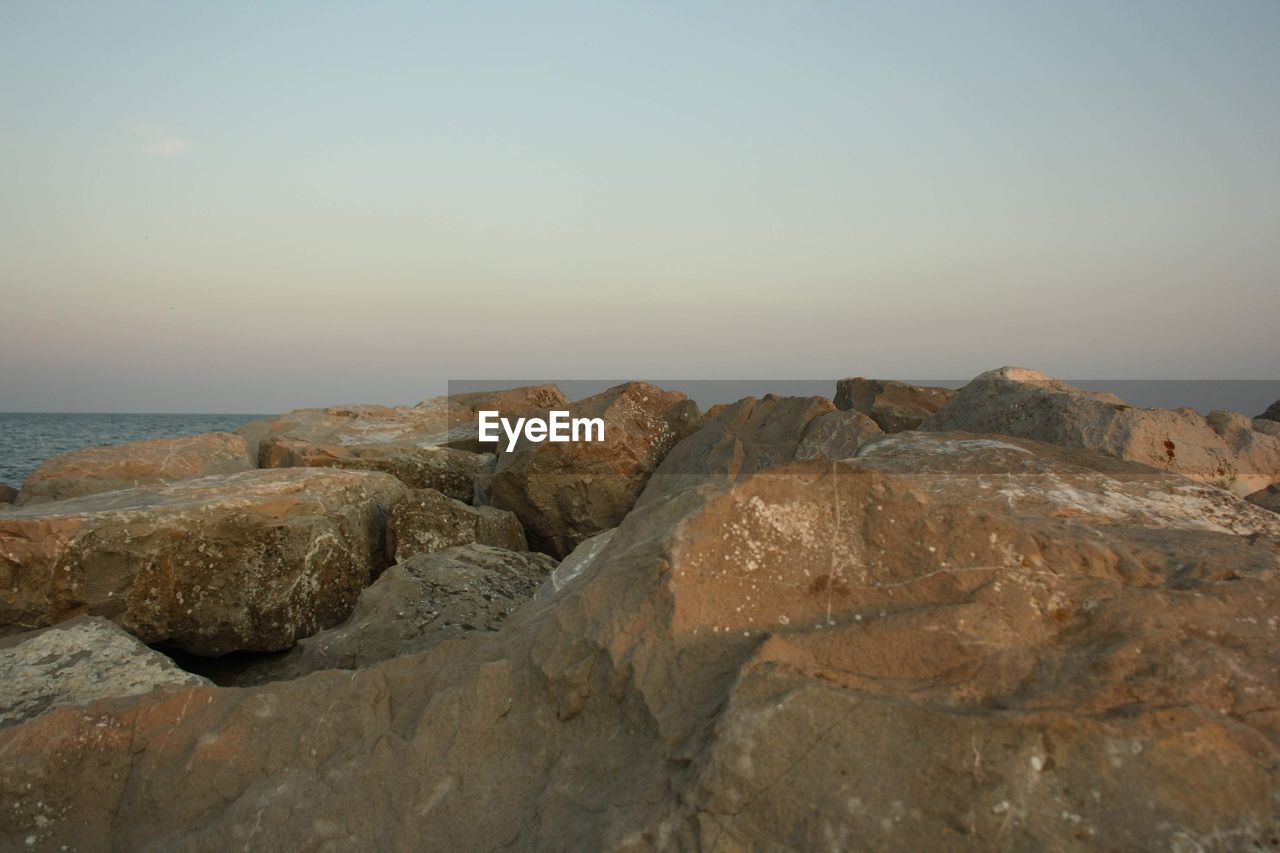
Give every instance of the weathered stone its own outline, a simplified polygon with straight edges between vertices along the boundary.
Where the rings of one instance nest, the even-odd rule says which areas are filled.
[[[915,385],[889,380],[879,380],[854,377],[838,380],[834,402],[837,409],[856,411],[868,415],[884,432],[891,433],[918,429],[923,421],[950,401],[957,391],[947,388]]]
[[[428,399],[414,406],[349,405],[318,409],[300,409],[281,416],[252,422],[238,431],[248,442],[255,460],[260,456],[259,445],[271,439],[284,438],[307,444],[343,447],[381,445],[416,448],[437,446],[492,453],[493,445],[478,443],[477,411],[484,409],[499,410],[506,416],[523,416],[551,408],[564,408],[569,402],[555,385],[536,385],[500,391],[449,395]]]
[[[1276,422],[1280,422],[1280,400],[1277,400],[1262,413],[1257,418]]]
[[[264,468],[315,467],[378,471],[391,474],[411,488],[437,490],[453,498],[467,502],[472,502],[477,478],[490,474],[495,463],[495,456],[444,447],[417,447],[389,444],[354,445],[348,446],[318,444],[288,438],[272,438],[260,443],[260,465]]]
[[[568,409],[572,417],[601,418],[605,423],[604,440],[588,442],[536,443],[523,438],[513,451],[500,453],[493,477],[487,488],[487,499],[494,506],[514,512],[523,525],[529,542],[536,549],[562,558],[584,539],[618,524],[634,504],[652,473],[670,449],[702,424],[696,405],[681,393],[665,391],[647,383],[630,382],[572,404]]]
[[[84,704],[108,697],[125,697],[147,693],[158,688],[207,684],[205,679],[181,670],[167,657],[150,649],[109,620],[88,616],[76,618],[53,627],[0,639],[0,683],[5,687],[0,693],[0,727],[30,719],[55,706]]]
[[[721,409],[716,417],[705,421],[702,428],[675,446],[657,468],[641,501],[662,500],[681,490],[709,483],[726,484],[766,468],[792,461],[807,429],[820,417],[835,411],[830,401],[820,397],[785,397],[767,395],[761,399],[748,397]]]
[[[837,460],[853,457],[860,447],[884,434],[876,422],[866,415],[857,411],[836,411],[821,415],[810,422],[795,452],[795,459],[801,461],[814,459]]]
[[[394,657],[422,651],[444,640],[461,637],[473,631],[495,631],[517,605],[531,598],[555,566],[553,558],[534,552],[516,552],[473,543],[428,554],[419,554],[393,566],[363,592],[350,618],[342,624],[300,641],[289,653],[244,671],[234,683],[249,684],[292,678],[327,669],[359,669]]]
[[[516,608],[497,633],[480,632],[353,673],[328,672],[242,691],[202,688],[56,710],[1,732],[0,844],[134,849],[353,848],[532,849],[1264,849],[1280,830],[1280,679],[1274,654],[1280,593],[1280,519],[1211,486],[1085,450],[986,436],[904,433],[867,444],[853,460],[773,466],[723,487],[701,485],[634,508],[583,572],[554,595]],[[484,794],[484,820],[476,820],[477,791]]]
[[[983,373],[963,388],[947,405],[923,423],[921,429],[936,431],[960,430],[1025,437],[1070,447],[1095,449],[1113,457],[1130,460],[1228,488],[1241,497],[1280,479],[1280,441],[1253,430],[1247,445],[1231,446],[1203,416],[1191,409],[1136,409],[1112,394],[1086,392],[1031,370],[1008,367]]]
[[[520,522],[513,513],[488,506],[472,507],[432,489],[414,490],[395,505],[391,512],[387,530],[387,554],[391,562],[402,562],[415,555],[439,551],[453,546],[474,543],[516,551],[526,551],[528,547]]]
[[[237,473],[255,468],[243,438],[232,433],[215,432],[176,438],[165,438],[83,449],[62,454],[46,461],[28,477],[14,503],[18,505],[28,505],[85,496],[144,485],[178,481],[211,475]]]
[[[4,483],[0,483],[0,505],[13,504],[20,492],[13,487]]]
[[[576,547],[573,552],[554,568],[545,584],[536,592],[539,597],[552,597],[586,572],[611,541],[616,528],[600,533],[585,540]]]
[[[1258,418],[1254,418],[1252,422],[1254,430],[1275,437],[1280,438],[1280,421]]]
[[[1280,484],[1272,484],[1264,489],[1258,491],[1247,496],[1246,500],[1253,504],[1276,513],[1280,513]]]
[[[407,490],[386,474],[290,468],[278,471],[253,471],[107,493],[7,511],[0,521],[0,634],[52,624],[83,613],[107,616],[147,643],[169,642],[195,654],[217,655],[236,650],[270,651],[289,647],[296,639],[346,619],[360,592],[385,565],[385,521],[391,506]]]

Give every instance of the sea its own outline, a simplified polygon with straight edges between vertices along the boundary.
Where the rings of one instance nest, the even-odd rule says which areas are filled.
[[[253,414],[103,414],[81,413],[0,413],[0,481],[18,488],[28,475],[47,459],[65,452],[92,446],[118,444],[147,439],[182,436],[217,431],[232,431],[246,423],[265,416]]]

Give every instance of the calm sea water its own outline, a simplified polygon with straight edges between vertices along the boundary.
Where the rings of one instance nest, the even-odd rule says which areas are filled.
[[[18,487],[28,475],[46,459],[68,451],[91,446],[115,444],[147,439],[188,435],[214,431],[232,431],[245,423],[264,416],[244,414],[133,414],[0,413],[0,481]]]

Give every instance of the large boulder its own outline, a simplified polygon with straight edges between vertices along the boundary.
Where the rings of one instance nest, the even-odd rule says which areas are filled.
[[[922,424],[921,429],[935,431],[961,430],[1031,438],[1068,447],[1087,448],[1228,488],[1241,497],[1280,479],[1280,440],[1252,429],[1247,440],[1226,439],[1206,417],[1191,409],[1166,410],[1134,408],[1113,394],[1086,392],[1032,370],[1007,367],[981,374],[964,388],[946,405]]]
[[[0,845],[84,848],[412,848],[427,840],[446,849],[842,849],[1193,850],[1266,848],[1280,831],[1280,679],[1274,654],[1280,593],[1280,520],[1220,489],[1090,451],[991,436],[905,433],[867,444],[853,460],[776,465],[727,485],[704,484],[636,508],[570,583],[513,611],[497,633],[480,632],[352,673],[328,672],[242,691],[202,688],[55,710],[1,732]],[[477,791],[484,795],[484,820],[476,820]]]
[[[415,556],[394,565],[362,593],[350,618],[340,625],[300,641],[285,655],[245,670],[234,678],[236,684],[250,684],[298,677],[324,669],[359,669],[394,657],[421,651],[445,640],[462,637],[474,631],[495,631],[517,606],[532,597],[555,567],[555,560],[537,552],[517,552],[473,543]]]
[[[892,433],[918,429],[923,421],[948,403],[957,392],[952,389],[928,386],[918,386],[896,381],[852,377],[838,381],[834,402],[837,409],[855,411],[867,415],[885,432]]]
[[[315,467],[378,471],[390,474],[411,488],[437,490],[453,498],[469,502],[473,499],[477,478],[490,476],[494,463],[494,456],[446,447],[418,447],[389,444],[375,444],[346,446],[314,443],[288,438],[272,438],[261,441],[259,460],[262,468]]]
[[[514,512],[523,525],[530,544],[535,549],[563,558],[584,539],[618,524],[634,504],[654,471],[671,448],[702,425],[696,404],[681,393],[666,391],[641,381],[619,385],[568,406],[571,417],[603,419],[604,441],[534,442],[522,438],[514,450],[501,452],[486,497],[491,505]]]
[[[0,694],[0,727],[31,719],[54,706],[87,704],[102,698],[136,696],[159,688],[208,684],[207,680],[182,670],[167,657],[149,648],[109,620],[100,617],[82,616],[52,627],[0,639],[0,682],[6,686]]]
[[[1247,496],[1246,500],[1253,504],[1276,513],[1280,513],[1280,484],[1273,484],[1263,489],[1258,491]]]
[[[0,634],[56,623],[83,613],[107,616],[147,643],[169,643],[194,654],[217,655],[239,650],[271,651],[287,648],[297,639],[346,619],[360,592],[385,565],[385,517],[406,488],[386,474],[315,469],[290,469],[277,471],[253,471],[107,493],[7,511],[0,518]]]
[[[706,419],[700,429],[676,445],[657,468],[642,498],[644,502],[665,499],[684,489],[711,483],[723,485],[770,467],[793,461],[806,431],[822,417],[836,412],[830,400],[820,397],[775,396],[770,394],[760,399],[749,397],[718,408],[714,417]],[[821,428],[810,448],[817,457],[817,443],[828,438],[826,428]]]
[[[513,513],[488,506],[472,507],[432,489],[414,490],[392,508],[387,529],[387,553],[391,562],[402,562],[418,554],[426,554],[459,545],[474,543],[515,551],[525,551],[529,548],[520,522]]]
[[[567,407],[568,401],[555,385],[537,385],[498,391],[455,394],[428,399],[414,406],[347,405],[318,409],[301,409],[276,417],[251,422],[237,430],[249,442],[253,458],[259,458],[259,445],[271,439],[287,438],[297,442],[342,447],[388,445],[401,448],[448,447],[479,452],[493,452],[493,446],[478,442],[478,410],[498,410],[505,416],[525,416],[542,410]]]
[[[1256,418],[1276,422],[1280,422],[1280,400],[1277,400]]]
[[[794,455],[796,460],[824,459],[834,461],[853,457],[863,445],[882,436],[884,432],[872,418],[860,412],[850,410],[829,412],[813,419],[805,429]]]
[[[62,454],[44,462],[26,480],[14,504],[21,505],[43,503],[145,485],[178,481],[211,475],[237,473],[255,468],[244,439],[234,433],[214,432],[191,436],[146,440],[117,445],[88,448]]]

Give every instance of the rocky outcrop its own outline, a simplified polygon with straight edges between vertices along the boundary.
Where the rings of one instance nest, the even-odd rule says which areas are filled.
[[[244,440],[233,433],[216,432],[184,437],[155,439],[117,445],[89,448],[62,454],[46,461],[28,477],[15,501],[15,505],[28,505],[85,496],[143,485],[180,481],[209,475],[237,473],[255,468]]]
[[[961,430],[1025,437],[1070,447],[1086,448],[1222,486],[1242,496],[1280,479],[1280,441],[1259,432],[1247,430],[1251,437],[1242,441],[1225,438],[1205,417],[1190,409],[1167,410],[1134,408],[1112,394],[1086,392],[1031,370],[1007,367],[984,373],[963,388],[948,404],[922,424],[921,429],[934,431]]]
[[[56,710],[1,732],[0,844],[124,848],[410,848],[427,839],[446,849],[1234,849],[1265,848],[1280,831],[1280,680],[1274,656],[1280,583],[1280,520],[1216,488],[1089,451],[990,436],[906,433],[872,442],[853,460],[776,465],[722,487],[708,483],[635,508],[581,573],[555,595],[519,607],[496,633],[478,633],[354,673],[326,673],[247,690],[196,689]],[[476,791],[484,793],[484,820],[476,820]]]
[[[835,411],[830,401],[820,397],[786,397],[768,395],[760,399],[749,397],[721,408],[716,416],[705,421],[702,428],[675,446],[656,470],[641,500],[648,501],[662,500],[679,491],[710,483],[723,485],[764,469],[794,460],[805,431],[821,417]],[[814,449],[820,436],[815,435]]]
[[[167,657],[150,649],[110,621],[99,617],[79,617],[54,627],[0,639],[0,683],[6,686],[0,693],[0,727],[30,719],[55,706],[85,704],[108,697],[127,697],[148,693],[159,688],[208,684],[205,679],[182,670]]]
[[[409,447],[391,444],[378,444],[345,446],[313,443],[287,438],[271,438],[260,443],[260,464],[262,468],[318,467],[358,470],[380,471],[392,475],[411,488],[437,490],[453,498],[467,502],[472,502],[477,479],[491,475],[494,464],[494,455],[442,447]]]
[[[55,623],[85,613],[108,617],[148,644],[166,642],[198,655],[218,655],[237,650],[271,651],[287,648],[297,639],[346,619],[360,592],[385,565],[385,516],[406,490],[397,480],[385,474],[311,469],[253,471],[107,493],[6,511],[0,521],[0,632],[13,632]]]
[[[1260,418],[1254,418],[1252,421],[1253,429],[1270,436],[1280,438],[1280,421],[1271,420]]]
[[[1256,418],[1267,420],[1274,422],[1280,422],[1280,400],[1277,400]]]
[[[853,457],[863,445],[884,435],[877,423],[868,416],[856,411],[835,411],[821,415],[811,421],[805,429],[794,456],[796,460],[823,459],[833,461]]]
[[[254,459],[260,458],[259,445],[271,439],[286,438],[298,443],[343,447],[393,446],[403,449],[439,446],[481,452],[493,452],[493,446],[479,443],[477,437],[477,411],[498,410],[505,416],[525,416],[548,408],[564,408],[569,402],[555,385],[538,385],[499,391],[447,395],[426,400],[414,406],[349,405],[318,409],[300,409],[281,416],[253,422],[237,431],[249,442]]]
[[[948,403],[955,394],[955,390],[941,387],[917,386],[902,382],[854,377],[838,380],[834,402],[837,409],[860,412],[870,417],[884,432],[891,433],[918,429],[923,421]]]
[[[1246,500],[1253,504],[1276,513],[1280,513],[1280,484],[1273,484],[1259,491],[1246,496]]]
[[[604,422],[604,441],[551,443],[522,440],[513,451],[500,453],[492,481],[487,487],[487,499],[492,505],[516,513],[533,548],[563,558],[584,539],[618,524],[632,507],[650,477],[671,448],[700,427],[701,419],[696,405],[684,395],[641,382],[622,384],[573,404],[567,409],[574,418],[601,418]]]
[[[495,631],[517,605],[531,598],[556,565],[546,554],[517,552],[472,543],[429,554],[420,554],[392,566],[362,594],[350,618],[343,624],[302,640],[284,656],[245,671],[234,680],[240,685],[292,678],[327,669],[358,669],[401,655],[422,651],[444,640],[462,637],[474,631]]]
[[[472,507],[432,489],[414,490],[395,505],[391,512],[387,530],[387,554],[392,562],[403,562],[413,556],[442,550],[454,546],[474,543],[515,551],[526,551],[528,547],[522,527],[513,513],[488,506]]]
[[[4,483],[0,483],[0,507],[14,503],[19,494],[18,490]]]

